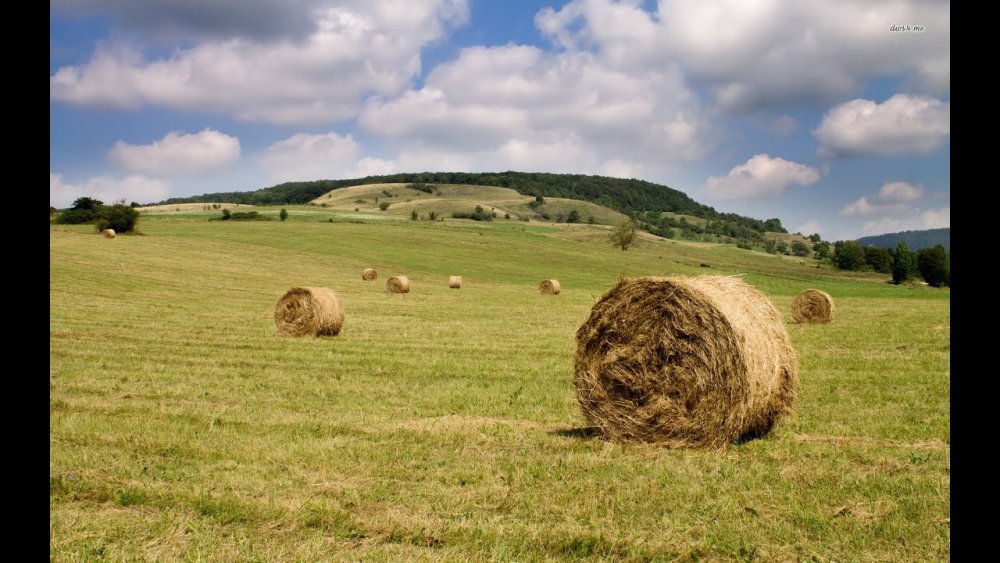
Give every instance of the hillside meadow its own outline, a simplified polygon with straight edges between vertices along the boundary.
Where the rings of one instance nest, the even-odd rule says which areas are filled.
[[[886,276],[839,272],[808,259],[773,256],[720,245],[643,237],[626,253],[610,246],[603,225],[543,225],[533,222],[417,221],[372,209],[339,210],[317,206],[288,206],[289,220],[277,222],[279,207],[254,208],[274,221],[208,221],[220,213],[200,206],[142,212],[138,234],[103,240],[90,226],[50,226],[50,559],[59,560],[391,561],[726,560],[905,561],[950,560],[950,290],[888,284]],[[800,363],[796,411],[766,436],[716,452],[607,442],[595,436],[577,406],[572,382],[575,333],[595,302],[621,275],[738,275],[767,294],[783,315]],[[280,337],[273,321],[274,302],[293,286],[324,286],[336,290],[347,312],[342,333],[329,339]],[[836,301],[836,321],[829,325],[794,325],[789,306],[795,294],[811,286],[829,292]],[[384,281],[395,274],[411,278],[411,294],[389,295]],[[540,295],[537,284],[550,277],[561,280],[560,296]],[[448,289],[448,275],[463,275],[462,289]],[[361,280],[365,266],[379,270],[378,281]]]

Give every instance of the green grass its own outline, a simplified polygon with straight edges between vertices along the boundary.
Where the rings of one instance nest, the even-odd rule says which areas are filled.
[[[103,239],[86,226],[50,226],[50,557],[56,560],[567,560],[948,560],[950,556],[950,291],[890,285],[884,276],[840,273],[807,260],[749,252],[729,246],[644,239],[626,253],[609,246],[606,227],[366,219],[313,206],[288,206],[288,222],[208,222],[217,212],[186,211],[143,215],[139,234]],[[794,413],[770,434],[720,453],[607,443],[588,435],[571,385],[574,333],[594,302],[622,274],[738,274],[767,293],[784,316],[799,357],[801,382]],[[331,286],[341,297],[348,317],[338,337],[294,339],[279,336],[273,322],[273,303],[295,285]],[[836,322],[807,327],[791,323],[790,299],[807,286],[823,289],[837,300]],[[411,294],[388,295],[383,280],[400,273],[411,277]],[[562,281],[560,296],[541,296],[537,284],[550,276]],[[379,269],[379,281],[363,282],[359,273],[367,265]],[[447,289],[451,274],[464,276],[462,290]],[[280,207],[257,209],[276,218]]]

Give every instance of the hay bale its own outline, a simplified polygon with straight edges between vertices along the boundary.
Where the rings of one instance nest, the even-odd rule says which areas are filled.
[[[105,238],[112,239],[116,237],[116,232],[112,229],[108,228],[101,231],[101,233]]]
[[[395,276],[389,278],[386,284],[387,290],[391,293],[410,293],[410,282],[407,276]]]
[[[835,307],[832,297],[827,293],[820,290],[812,289],[806,289],[795,296],[792,302],[792,313],[794,320],[798,323],[829,323],[833,321]]]
[[[767,433],[780,417],[790,412],[797,384],[797,358],[780,315],[764,294],[736,277],[701,276],[697,277],[643,277],[621,280],[593,306],[589,319],[578,328],[574,383],[579,405],[586,416],[609,439],[655,443],[668,446],[718,447]]]
[[[332,289],[320,287],[292,287],[275,304],[274,319],[279,330],[284,334],[294,336],[314,335],[319,336],[335,336],[340,332],[345,318],[344,307]]]
[[[449,285],[448,283],[449,288],[457,289],[461,288],[462,284],[462,276],[450,276],[449,279]]]
[[[555,279],[547,279],[540,283],[539,289],[542,294],[548,294],[557,295],[561,292],[561,287],[559,281]]]
[[[372,268],[365,268],[362,273],[362,279],[366,281],[372,281],[377,279],[378,275],[377,271]]]

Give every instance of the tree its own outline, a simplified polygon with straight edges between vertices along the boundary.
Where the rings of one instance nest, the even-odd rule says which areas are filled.
[[[619,247],[622,251],[626,251],[633,244],[636,237],[636,224],[632,221],[625,221],[613,229],[609,237],[611,242],[614,246]]]
[[[280,221],[285,221],[288,217],[288,213],[286,209],[282,208],[280,211],[279,215]]]
[[[222,212],[221,220],[225,221],[231,219],[231,213],[229,209],[223,209]]]
[[[793,255],[802,257],[807,256],[809,252],[809,248],[807,244],[799,240],[792,241],[791,247]]]
[[[816,252],[816,260],[826,260],[830,258],[833,254],[833,249],[830,243],[826,241],[818,241],[813,246],[813,251]]]
[[[140,215],[136,209],[125,204],[124,200],[111,206],[102,207],[99,212],[100,216],[97,222],[96,227],[98,231],[102,231],[106,229],[112,229],[117,233],[125,233],[134,231]]]
[[[866,263],[872,267],[877,273],[891,273],[893,266],[893,258],[888,249],[878,247],[871,245],[865,248],[865,257]]]
[[[892,269],[893,283],[900,284],[915,276],[917,272],[917,261],[916,254],[909,250],[907,244],[901,241],[897,245],[893,253],[893,267]]]
[[[387,210],[390,205],[390,203],[385,201],[383,201],[378,204],[378,208],[383,211]]]
[[[72,209],[77,210],[96,210],[100,208],[105,204],[99,200],[88,197],[80,197],[75,200],[72,206]]]
[[[579,212],[575,209],[572,209],[566,219],[566,223],[579,223],[581,219]]]
[[[846,241],[839,241],[835,246],[835,250],[833,260],[834,265],[841,269],[853,271],[857,271],[862,269],[866,263],[865,252],[862,246],[857,241],[851,240]]]
[[[808,237],[809,240],[814,243],[818,243],[822,240],[821,239],[820,235],[818,233],[814,233]]]
[[[411,220],[417,221],[418,219],[419,221],[419,215],[415,208],[411,212]]]
[[[775,246],[775,251],[779,254],[785,255],[788,254],[788,248],[787,244],[783,241],[778,241]]]
[[[930,286],[935,287],[950,286],[950,257],[942,245],[939,244],[932,248],[921,249],[917,255],[917,267],[921,275]]]

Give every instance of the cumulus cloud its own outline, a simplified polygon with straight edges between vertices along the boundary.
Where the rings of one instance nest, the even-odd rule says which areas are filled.
[[[867,196],[862,196],[857,200],[845,206],[840,213],[844,216],[860,216],[878,214],[888,214],[905,212],[912,209],[912,203],[921,199],[924,193],[922,187],[912,185],[902,181],[884,183],[877,195],[871,199]]]
[[[107,154],[108,159],[120,168],[128,172],[164,177],[184,177],[220,171],[238,162],[240,157],[240,144],[238,138],[207,128],[198,133],[190,134],[179,132],[170,132],[162,139],[147,145],[132,145],[120,140],[115,143]]]
[[[351,135],[342,136],[333,132],[325,134],[298,134],[273,144],[256,157],[273,182],[318,180],[354,176],[351,172],[355,166],[360,150],[360,146]],[[378,169],[378,163],[372,159],[366,159],[364,167]]]
[[[797,227],[795,232],[799,232],[806,236],[816,233],[820,233],[822,230],[821,224],[817,221],[812,219],[801,224]]]
[[[897,94],[880,104],[870,100],[856,99],[837,106],[827,112],[813,134],[821,142],[820,155],[830,157],[844,155],[926,154],[937,150],[946,143],[950,134],[950,103],[931,98]]]
[[[862,227],[863,235],[872,235],[905,231],[910,230],[918,230],[950,227],[950,207],[936,209],[930,209],[922,212],[918,211],[903,217],[885,217],[877,220],[865,222]]]
[[[904,0],[888,0],[875,3],[858,0],[818,0],[814,1],[774,0],[766,2],[681,0],[659,1],[655,9],[647,11],[638,0],[573,0],[559,9],[545,8],[536,15],[536,24],[547,37],[566,51],[591,50],[620,68],[641,72],[668,63],[680,63],[690,80],[709,89],[719,107],[733,113],[834,100],[858,90],[867,77],[898,75],[909,77],[913,87],[930,94],[947,94],[950,81],[950,5],[946,2],[912,2]],[[924,21],[925,33],[889,33],[892,23]]]
[[[486,154],[501,159],[488,169],[501,169],[505,163],[518,163],[535,171],[578,171],[585,168],[614,174],[661,173],[670,167],[700,159],[712,146],[710,127],[700,110],[698,100],[686,86],[677,66],[669,65],[640,74],[625,73],[588,53],[547,53],[533,46],[509,45],[497,47],[474,47],[463,49],[455,60],[439,65],[429,74],[423,87],[396,98],[369,98],[358,124],[371,133],[418,143],[422,153],[466,154],[465,160],[478,163]]]
[[[206,41],[189,48],[179,49],[169,56],[148,61],[136,48],[120,44],[99,46],[88,63],[60,68],[50,78],[50,99],[83,106],[125,109],[153,105],[185,110],[220,111],[242,120],[287,124],[313,124],[355,117],[363,100],[370,95],[392,96],[404,91],[421,69],[420,49],[444,34],[446,28],[464,23],[468,17],[467,0],[415,0],[373,3],[360,0],[346,0],[326,4],[312,13],[313,32],[298,40],[258,41],[248,35]]]
[[[109,176],[92,177],[82,184],[76,184],[65,181],[60,173],[50,173],[50,205],[59,208],[69,207],[78,197],[91,197],[102,201],[106,204],[111,204],[121,200],[132,202],[149,203],[165,199],[171,190],[168,183],[162,180],[136,175],[132,175],[119,179]]]
[[[816,183],[820,178],[819,172],[814,168],[780,158],[773,158],[766,154],[756,154],[744,164],[733,167],[726,176],[712,176],[705,182],[705,188],[708,194],[720,199],[750,198],[777,195],[793,184],[806,186]]]

